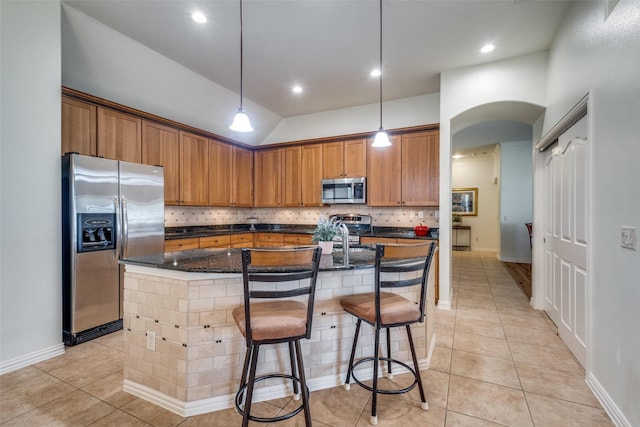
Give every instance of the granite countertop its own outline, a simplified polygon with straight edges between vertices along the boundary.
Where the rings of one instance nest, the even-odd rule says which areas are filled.
[[[160,255],[134,257],[121,260],[120,263],[124,264],[187,272],[220,273],[242,273],[241,249],[237,248],[229,249],[201,249],[170,252]],[[375,260],[375,251],[373,246],[360,245],[349,250],[349,263],[345,264],[343,253],[341,249],[336,250],[330,255],[321,255],[320,271],[346,270],[364,268],[372,268]]]
[[[245,224],[234,224],[232,225],[190,226],[184,227],[167,227],[165,230],[165,239],[167,240],[213,236],[217,235],[252,232],[268,232],[285,233],[312,234],[316,226],[289,224],[255,224],[255,230],[250,230],[250,226]],[[416,236],[412,228],[400,227],[373,227],[370,233],[359,234],[362,237],[376,237],[403,238],[425,240],[438,240],[439,228],[431,228],[427,236]]]

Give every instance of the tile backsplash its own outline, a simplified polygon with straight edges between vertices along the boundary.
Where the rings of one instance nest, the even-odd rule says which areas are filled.
[[[303,208],[229,208],[170,206],[165,207],[165,226],[169,227],[217,225],[250,223],[250,218],[257,218],[256,222],[264,224],[292,224],[313,225],[317,223],[318,218],[338,213],[352,213],[367,214],[372,216],[373,226],[386,227],[413,227],[421,223],[430,227],[438,227],[438,210],[432,207],[392,208],[359,206]],[[424,217],[418,216],[421,211]]]

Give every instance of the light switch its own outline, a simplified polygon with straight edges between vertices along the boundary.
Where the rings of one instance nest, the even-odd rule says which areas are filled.
[[[637,236],[636,227],[622,226],[621,229],[621,247],[626,248],[632,249],[636,249]]]

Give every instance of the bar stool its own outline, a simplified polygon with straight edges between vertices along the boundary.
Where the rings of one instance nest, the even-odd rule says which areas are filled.
[[[232,313],[234,320],[246,340],[246,352],[241,381],[235,400],[235,406],[238,412],[243,415],[243,427],[247,426],[250,420],[258,422],[275,422],[289,419],[304,409],[306,426],[311,427],[311,418],[309,408],[309,392],[306,383],[300,343],[301,338],[310,338],[316,282],[321,253],[318,246],[301,247],[242,249],[242,259],[244,294],[244,305],[235,308]],[[277,417],[265,418],[251,415],[252,400],[255,383],[269,378],[281,378],[292,381],[295,401],[301,390],[302,404],[291,412]],[[263,344],[288,343],[292,375],[281,373],[266,374],[256,377],[259,349]],[[259,298],[262,302],[253,302]]]
[[[428,410],[411,332],[410,325],[424,320],[428,274],[435,249],[435,242],[418,244],[376,244],[374,292],[352,295],[342,298],[340,303],[344,310],[357,318],[356,330],[344,387],[349,391],[351,377],[360,386],[372,392],[370,424],[377,425],[377,414],[376,410],[378,394],[399,394],[408,392],[418,385],[423,409]],[[414,375],[413,384],[401,389],[379,389],[378,384],[378,365],[380,360],[385,361],[387,365],[387,377],[392,378],[392,364],[400,365]],[[391,357],[390,328],[405,326],[409,342],[413,363],[413,368]],[[362,358],[354,363],[356,347],[362,321],[374,326],[375,333],[374,356]],[[354,373],[354,368],[361,364],[373,360],[373,383],[371,388],[359,380]],[[387,288],[396,289],[419,286],[419,301],[412,301],[396,293],[380,291]],[[379,357],[380,329],[386,329],[387,357]],[[390,278],[387,273],[395,274]]]

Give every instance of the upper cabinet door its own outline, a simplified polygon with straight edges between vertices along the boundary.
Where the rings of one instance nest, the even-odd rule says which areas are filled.
[[[348,140],[344,142],[344,177],[362,177],[366,176],[367,160],[367,139],[358,139],[356,140]]]
[[[164,167],[164,177],[165,205],[175,205],[179,204],[179,184],[180,180],[179,169],[179,158],[180,154],[179,141],[179,132],[177,129],[154,122],[143,120],[142,131],[142,163],[152,165],[160,165]]]
[[[366,177],[366,169],[367,139],[357,139],[323,144],[323,178]]]
[[[232,152],[233,156],[232,191],[231,190],[233,206],[244,207],[253,207],[253,151],[234,146]]]
[[[254,198],[256,207],[277,207],[281,206],[281,181],[282,149],[271,149],[254,152],[254,189],[255,193]]]
[[[336,142],[332,143],[327,143],[323,144],[323,178],[340,178],[344,177],[344,146],[343,142]]]
[[[301,206],[301,146],[282,148],[282,173],[281,177],[282,181],[281,186],[282,195],[281,206],[296,207]]]
[[[209,193],[209,205],[214,206],[231,206],[232,202],[232,146],[215,140],[210,140],[209,151],[209,183],[208,187]]]
[[[323,175],[323,144],[314,144],[302,146],[301,159],[301,201],[302,206],[322,206],[322,195],[321,186]]]
[[[377,148],[369,146],[374,141],[370,139],[367,156],[367,204],[370,206],[401,206],[402,189],[401,182],[401,137],[396,135],[389,138],[392,145],[389,147]]]
[[[411,133],[402,135],[402,200],[404,206],[439,206],[439,131],[433,131],[425,132]]]
[[[70,152],[74,152],[85,155],[96,155],[97,136],[97,107],[88,103],[65,97],[62,97],[61,112],[61,155]]]
[[[142,120],[134,116],[101,107],[98,107],[98,128],[97,155],[111,159],[128,161],[130,162],[141,163],[141,148]]]
[[[198,135],[180,131],[180,204],[191,206],[206,206],[208,203],[208,157],[209,139]]]

